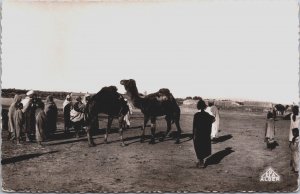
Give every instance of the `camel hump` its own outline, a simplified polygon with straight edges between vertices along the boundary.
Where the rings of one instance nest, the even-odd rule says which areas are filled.
[[[173,96],[169,89],[165,88],[161,88],[158,92],[148,95],[149,96],[154,97],[159,101],[168,101],[173,99]]]
[[[116,86],[106,86],[108,87],[103,87],[100,92],[102,91],[109,92],[117,92],[117,90],[118,90]]]
[[[158,95],[161,97],[163,97],[169,100],[174,98],[173,97],[173,96],[169,89],[165,88],[161,88],[158,92]]]
[[[167,95],[171,95],[170,90],[166,88],[161,88],[158,92],[161,94]]]

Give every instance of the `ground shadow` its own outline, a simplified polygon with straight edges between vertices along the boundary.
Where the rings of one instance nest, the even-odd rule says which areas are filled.
[[[83,141],[87,141],[87,137],[85,136],[86,137],[81,137],[77,139],[74,139],[74,138],[62,141],[57,142],[55,141],[49,141],[45,142],[45,145],[49,146],[60,145],[71,143],[79,142]]]
[[[212,139],[212,143],[218,143],[226,141],[232,138],[233,136],[230,134],[226,135],[220,136],[216,138],[213,140]]]
[[[135,143],[141,142],[140,141],[141,136],[139,134],[138,136],[128,137],[123,140],[127,143],[125,144],[129,145]],[[151,135],[144,135],[144,140],[146,140],[145,143],[146,141],[151,139]],[[126,141],[131,141],[133,142],[128,142]],[[134,141],[131,140],[136,140]]]
[[[51,154],[59,152],[57,151],[49,151],[51,152],[41,153],[27,154],[14,157],[3,159],[2,158],[1,163],[2,165],[14,163],[26,160],[37,157],[47,154]]]
[[[279,146],[278,142],[277,141],[273,141],[275,142],[269,143],[267,144],[267,148],[271,150],[275,149],[278,145]]]
[[[216,153],[215,153],[208,158],[207,159],[205,165],[205,166],[219,164],[223,158],[224,158],[233,152],[234,152],[231,147],[227,147],[227,148]]]
[[[189,141],[193,139],[193,134],[191,133],[183,133],[185,134],[181,134],[181,138],[179,139],[184,139],[186,140],[181,140],[180,143],[183,143]],[[185,139],[186,138],[188,139]]]

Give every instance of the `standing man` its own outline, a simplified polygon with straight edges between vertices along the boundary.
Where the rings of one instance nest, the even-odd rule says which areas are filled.
[[[193,137],[194,147],[198,161],[197,166],[199,168],[204,168],[205,164],[204,159],[211,155],[211,134],[212,124],[215,120],[215,118],[207,112],[205,110],[207,106],[205,102],[204,102],[201,98],[197,104],[197,108],[199,111],[194,115],[193,124]]]
[[[218,109],[214,104],[214,102],[209,102],[210,111],[213,117],[214,115],[215,119],[215,123],[214,121],[212,124],[211,139],[213,140],[217,138],[218,136],[218,132],[220,131],[219,127],[220,121],[219,111]]]
[[[65,133],[69,133],[69,131],[72,125],[71,124],[70,116],[70,112],[72,108],[72,100],[71,95],[68,94],[66,97],[65,101],[63,102],[63,106],[64,122],[64,131]]]
[[[57,129],[57,121],[58,111],[57,107],[55,103],[52,95],[48,95],[46,99],[45,109],[46,119],[46,138],[48,138],[54,134],[54,133]]]
[[[9,135],[9,139],[12,140],[16,138],[15,121],[15,113],[17,109],[18,104],[20,103],[22,99],[21,96],[20,96],[16,94],[14,98],[14,102],[10,105],[8,112],[8,123]],[[2,110],[3,112],[3,109]]]
[[[124,116],[124,122],[125,120],[124,125],[125,125],[124,129],[128,129],[130,126],[130,115],[134,114],[133,113],[132,110],[133,109],[130,102],[125,98],[125,102],[126,101],[129,108],[129,109],[128,113]]]
[[[33,123],[33,120],[35,120],[34,116],[32,119],[32,116],[35,115],[31,113],[34,111],[33,108],[33,102],[34,92],[35,91],[31,90],[26,93],[26,97],[20,102],[23,104],[23,108],[22,110],[24,114],[24,129],[25,137],[27,142],[30,141],[30,135],[35,129],[35,123]],[[33,125],[33,129],[32,127]]]

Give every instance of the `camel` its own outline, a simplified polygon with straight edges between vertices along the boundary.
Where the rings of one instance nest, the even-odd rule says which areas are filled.
[[[155,142],[156,118],[159,116],[167,116],[165,117],[167,124],[167,131],[160,140],[163,141],[170,131],[171,129],[171,123],[175,123],[177,130],[177,134],[176,143],[180,143],[181,128],[179,123],[180,117],[180,109],[175,99],[168,89],[164,88],[160,89],[158,92],[146,95],[142,95],[138,93],[138,91],[135,80],[130,79],[128,80],[121,80],[119,84],[123,85],[128,95],[134,106],[141,110],[144,115],[144,122],[142,126],[141,140],[139,141],[144,142],[145,129],[147,124],[150,118],[151,124],[151,135],[152,135],[151,139],[150,144],[154,144]]]
[[[104,142],[107,143],[108,133],[111,127],[114,118],[118,118],[119,124],[119,131],[121,143],[121,146],[125,146],[123,138],[123,127],[124,117],[129,110],[127,103],[124,98],[121,94],[117,92],[117,88],[114,86],[108,86],[110,87],[105,87],[101,89],[98,93],[90,97],[91,98],[87,101],[86,110],[86,114],[85,112],[87,127],[87,134],[89,146],[95,146],[92,136],[92,132],[97,128],[98,120],[98,114],[103,113],[108,115],[108,120]]]

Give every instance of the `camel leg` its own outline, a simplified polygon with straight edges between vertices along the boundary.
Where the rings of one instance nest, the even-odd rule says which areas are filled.
[[[149,117],[148,116],[144,116],[144,123],[142,127],[141,138],[140,142],[143,143],[144,141],[145,129],[147,124],[149,120]]]
[[[94,123],[95,121],[95,119],[91,119],[91,120],[88,125],[87,124],[86,130],[88,141],[88,143],[90,147],[95,146],[95,144],[92,137],[92,134],[95,127]]]
[[[150,144],[155,144],[155,138],[156,124],[156,119],[157,118],[153,117],[151,119],[151,139],[149,143]]]
[[[123,147],[127,145],[124,143],[123,134],[124,119],[124,116],[120,116],[122,117],[119,117],[119,133],[121,142],[121,146]]]
[[[104,140],[105,143],[108,143],[107,139],[108,137],[108,133],[110,130],[112,124],[113,118],[114,117],[109,116],[108,118],[107,129],[106,127],[106,132]]]
[[[166,118],[167,124],[167,130],[165,134],[164,134],[162,138],[160,138],[160,141],[164,141],[164,140],[168,135],[171,130],[171,118],[170,120],[167,116]]]
[[[176,142],[174,143],[179,144],[180,143],[181,131],[180,123],[179,122],[179,118],[175,120],[175,124],[177,129]]]

